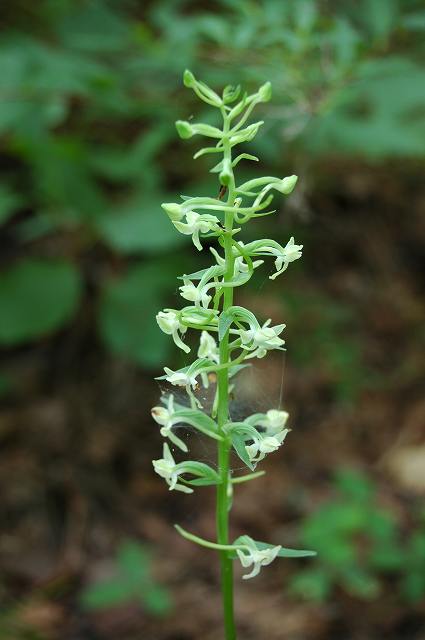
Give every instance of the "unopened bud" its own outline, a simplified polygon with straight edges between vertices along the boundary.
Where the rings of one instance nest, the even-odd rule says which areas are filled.
[[[261,102],[266,102],[270,101],[272,94],[272,86],[270,82],[268,81],[258,89],[258,94]]]
[[[193,88],[196,84],[196,80],[194,75],[190,70],[186,69],[184,72],[183,77],[183,81],[185,86],[189,88]]]
[[[192,127],[189,122],[185,121],[178,120],[175,124],[178,134],[182,139],[186,139],[191,138],[194,134]]]
[[[180,204],[174,203],[162,203],[161,206],[168,216],[172,221],[179,221],[183,218],[184,214],[183,208]]]
[[[289,176],[285,178],[279,183],[272,186],[285,195],[289,195],[293,190],[298,180],[298,176],[294,175]]]
[[[230,161],[228,159],[224,159],[226,160],[223,160],[223,166],[219,176],[220,183],[225,186],[227,186],[230,184],[232,177],[233,174]]]

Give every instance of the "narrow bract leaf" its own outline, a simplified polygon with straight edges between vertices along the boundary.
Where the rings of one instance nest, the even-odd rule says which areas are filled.
[[[282,547],[278,553],[278,557],[291,558],[312,557],[317,555],[317,552],[310,550],[303,550],[291,549]],[[256,545],[261,549],[266,549],[273,545],[267,543],[261,542],[256,541]]]
[[[250,460],[247,450],[246,451],[245,438],[236,432],[232,432],[231,435],[231,439],[233,447],[236,452],[238,456],[251,471],[255,471],[255,466]]]
[[[216,439],[222,439],[218,434],[218,427],[215,421],[211,417],[199,410],[193,409],[184,409],[175,412],[174,417],[181,419],[181,423],[186,423],[204,433]]]
[[[207,464],[195,461],[184,461],[184,462],[177,464],[176,467],[179,471],[179,473],[184,474],[188,473],[189,474],[194,475],[209,481],[208,483],[216,483],[220,482],[220,477],[216,471],[209,466]]]
[[[281,548],[278,553],[278,557],[289,558],[296,558],[316,556],[317,554],[315,551],[290,549],[282,547]],[[275,545],[268,543],[262,542],[255,540],[255,545],[261,550],[265,550],[274,547]],[[232,542],[235,545],[243,545],[247,536],[240,536]]]
[[[222,340],[225,335],[230,327],[232,323],[233,319],[233,317],[232,313],[227,312],[223,312],[220,316],[218,324],[219,334],[219,340]]]

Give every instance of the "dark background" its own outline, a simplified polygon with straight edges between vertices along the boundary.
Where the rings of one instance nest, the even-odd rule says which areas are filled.
[[[237,620],[243,640],[329,640],[425,639],[425,407],[420,380],[423,374],[423,309],[420,284],[424,230],[425,76],[422,66],[425,6],[419,1],[221,0],[217,2],[110,0],[19,0],[2,4],[0,47],[0,346],[0,505],[0,638],[7,640],[215,640],[222,639],[218,568],[215,555],[180,539],[172,527],[174,521],[209,539],[214,535],[214,494],[209,488],[190,496],[172,493],[152,471],[151,459],[160,457],[161,439],[149,413],[162,391],[154,378],[165,366],[183,365],[172,341],[158,330],[154,317],[163,306],[179,306],[176,276],[199,269],[210,260],[172,227],[159,205],[186,193],[216,195],[218,189],[209,158],[192,161],[197,145],[177,138],[173,121],[192,117],[215,124],[214,113],[182,86],[182,71],[187,67],[217,90],[239,82],[252,91],[269,79],[273,85],[273,100],[257,110],[266,123],[247,151],[260,155],[261,163],[238,169],[239,180],[256,175],[299,175],[298,187],[289,198],[276,198],[277,215],[251,224],[243,239],[271,237],[285,244],[291,235],[304,246],[304,255],[273,283],[264,269],[236,298],[261,318],[286,323],[287,352],[261,362],[239,381],[233,409],[241,415],[284,403],[293,429],[282,449],[262,463],[268,475],[237,489],[231,533],[320,552],[316,559],[277,561],[252,581],[235,580]],[[191,434],[191,451],[213,466],[215,452]]]

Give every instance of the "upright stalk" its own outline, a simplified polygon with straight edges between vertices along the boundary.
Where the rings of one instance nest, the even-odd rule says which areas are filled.
[[[216,485],[216,535],[214,541],[203,539],[176,525],[176,529],[184,538],[219,553],[224,620],[224,640],[236,640],[233,598],[233,561],[238,559],[245,571],[244,579],[254,578],[263,566],[269,565],[276,557],[301,557],[315,555],[311,551],[291,549],[256,541],[247,535],[239,535],[231,544],[229,540],[229,514],[232,502],[232,483],[253,480],[263,473],[255,471],[257,464],[282,445],[289,430],[285,427],[289,414],[279,408],[247,416],[244,421],[232,421],[229,412],[229,377],[233,377],[246,359],[263,358],[269,350],[283,349],[284,341],[279,336],[286,325],[271,326],[270,317],[262,325],[251,311],[233,304],[233,289],[246,283],[264,261],[263,256],[273,257],[276,272],[268,277],[273,280],[287,269],[288,264],[301,257],[302,245],[296,245],[292,236],[284,247],[274,240],[266,238],[246,243],[233,238],[251,218],[272,214],[267,210],[273,198],[272,190],[288,195],[296,184],[297,176],[253,178],[236,186],[232,164],[232,148],[252,140],[263,121],[255,122],[245,127],[245,123],[256,105],[271,100],[271,86],[267,81],[253,94],[241,93],[241,87],[226,86],[220,96],[186,69],[183,77],[185,86],[191,88],[202,101],[220,110],[223,120],[223,129],[208,124],[178,120],[175,127],[183,140],[198,134],[213,140],[213,146],[202,147],[194,155],[195,159],[206,154],[223,154],[221,159],[210,171],[218,174],[221,188],[219,197],[182,197],[182,203],[162,203],[162,207],[177,230],[184,235],[191,235],[194,246],[201,252],[203,238],[218,238],[223,253],[211,248],[216,262],[209,267],[182,277],[183,283],[179,288],[182,297],[191,304],[179,309],[166,309],[157,313],[157,321],[162,331],[172,337],[177,347],[188,354],[192,348],[183,339],[189,328],[201,331],[197,356],[189,365],[175,371],[166,366],[160,378],[186,391],[187,403],[180,404],[173,393],[164,394],[161,406],[153,407],[152,414],[164,438],[163,457],[153,461],[154,470],[166,481],[170,489],[191,495],[196,487]],[[189,447],[177,434],[185,424],[217,442],[217,470],[202,461],[187,459],[176,461],[170,446],[180,454],[189,452]],[[193,393],[201,386],[208,387],[208,375],[215,371],[217,378],[217,391],[211,411],[204,410],[200,397]],[[237,454],[250,473],[231,478],[229,464],[231,449]],[[242,152],[233,159],[234,167],[241,160],[258,161],[258,157]],[[222,197],[226,187],[229,192],[226,201]],[[219,211],[225,219],[216,217]]]
[[[217,539],[219,544],[225,545],[229,544],[229,516],[231,491],[229,468],[229,461],[231,444],[229,439],[223,432],[223,425],[229,421],[229,371],[227,367],[217,371],[218,401],[217,422],[221,434],[225,436],[218,446],[218,470],[221,480],[221,484],[217,485],[216,504],[216,517]],[[225,640],[236,640],[236,631],[234,621],[233,586],[233,563],[226,551],[220,551],[221,585],[224,616]],[[224,251],[226,268],[224,276],[224,283],[232,279],[234,267],[232,244],[233,212],[226,212],[225,217]],[[226,364],[229,360],[229,334],[228,330],[219,344],[220,364]],[[226,311],[233,303],[233,287],[224,287],[222,310]],[[227,204],[233,207],[235,196],[235,184],[233,170],[228,188],[228,195]],[[231,162],[231,149],[229,141],[223,138],[224,158]],[[224,122],[223,133],[227,134],[229,130],[229,121],[224,109],[222,111]]]

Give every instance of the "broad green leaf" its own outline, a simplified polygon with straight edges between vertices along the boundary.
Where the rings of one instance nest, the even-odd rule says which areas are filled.
[[[64,261],[29,258],[14,265],[0,275],[0,343],[7,345],[13,345],[45,336],[54,331],[59,329],[71,319],[79,303],[81,292],[81,281],[79,273],[74,265]]]

